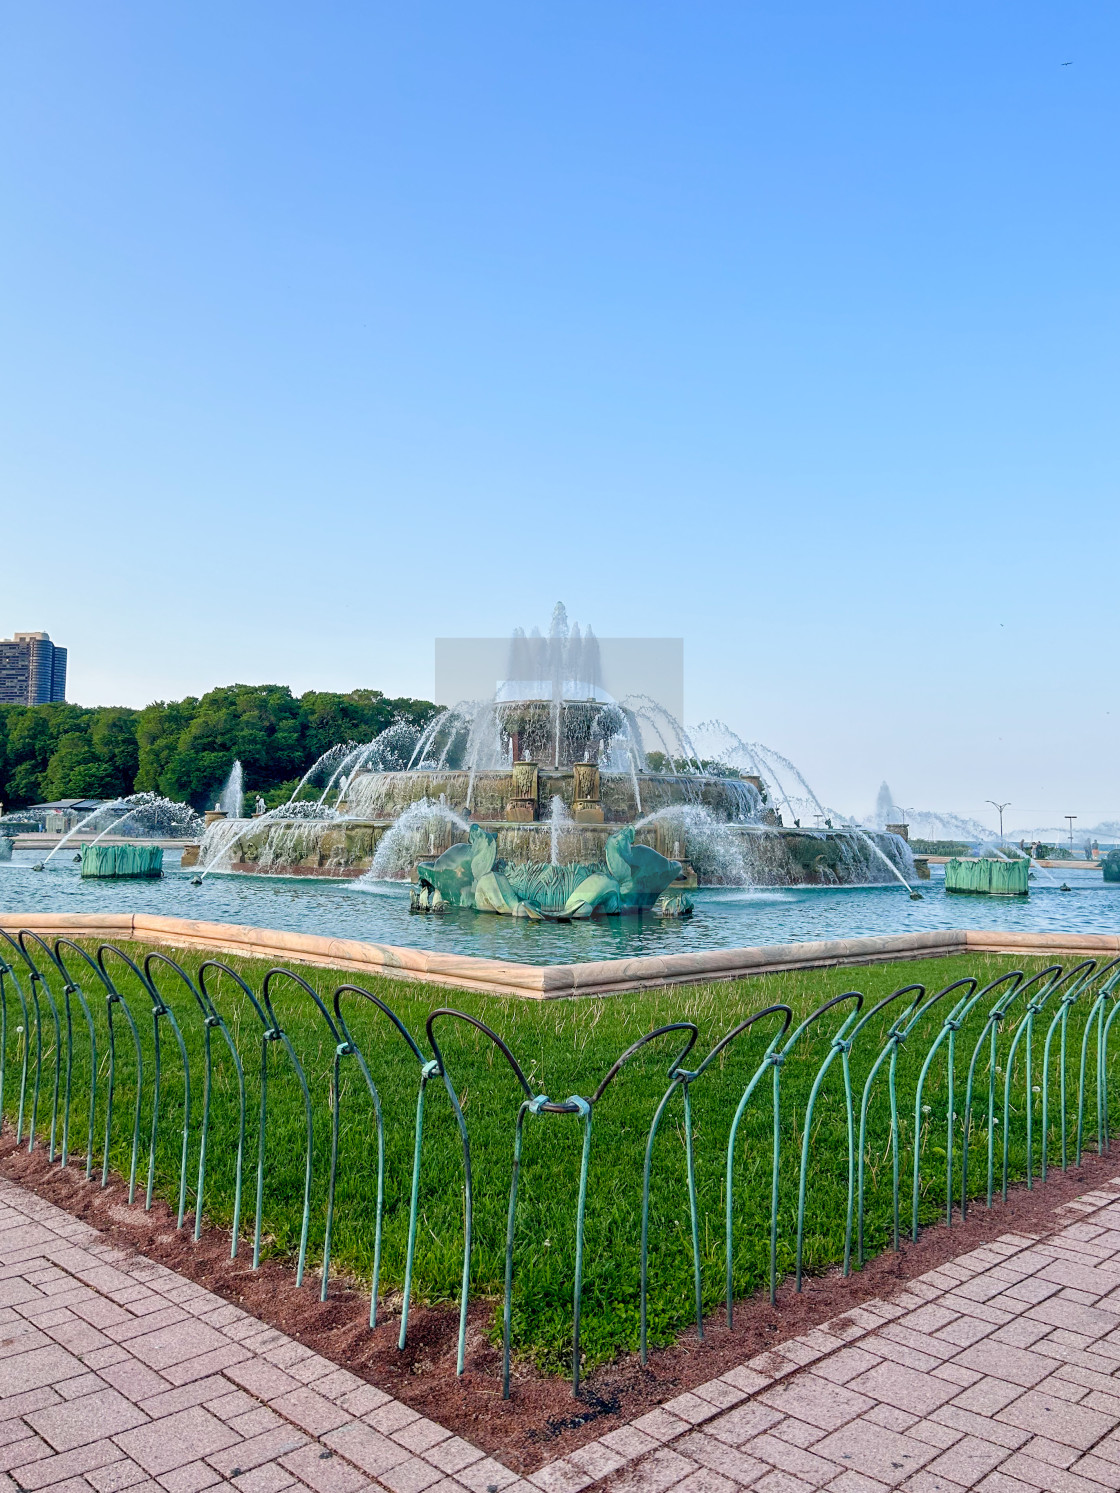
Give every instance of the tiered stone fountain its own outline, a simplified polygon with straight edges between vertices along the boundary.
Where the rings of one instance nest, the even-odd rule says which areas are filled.
[[[612,700],[599,679],[595,639],[555,625],[549,638],[514,636],[508,675],[487,702],[465,702],[444,711],[418,736],[397,725],[369,744],[335,749],[311,771],[291,803],[256,819],[212,822],[197,857],[202,868],[298,876],[355,877],[371,874],[417,879],[417,866],[466,841],[474,824],[495,839],[497,860],[509,865],[591,865],[605,862],[607,841],[624,826],[634,826],[633,840],[682,865],[673,889],[703,884],[787,885],[904,882],[915,875],[913,859],[899,835],[834,824],[822,809],[814,829],[802,829],[789,796],[745,743],[739,756],[703,757],[678,723],[647,697]],[[305,797],[312,783],[323,788],[317,803]],[[797,770],[773,753],[786,776]]]

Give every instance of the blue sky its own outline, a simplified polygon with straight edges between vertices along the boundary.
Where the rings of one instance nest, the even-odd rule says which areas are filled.
[[[797,759],[824,798],[853,813],[868,808],[884,775],[902,802],[980,814],[988,797],[1012,800],[1011,824],[1120,816],[1117,772],[1117,105],[1120,14],[1101,4],[408,4],[43,4],[0,10],[0,481],[4,497],[0,632],[43,626],[72,650],[72,699],[139,704],[238,680],[427,694],[435,635],[492,634],[546,620],[557,597],[601,634],[683,634],[689,718],[719,717]]]

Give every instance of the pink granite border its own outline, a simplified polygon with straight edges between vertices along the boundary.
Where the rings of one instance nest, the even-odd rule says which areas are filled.
[[[270,960],[286,961],[501,995],[538,999],[592,996],[814,968],[837,967],[905,959],[933,958],[973,951],[1044,957],[1059,955],[1110,958],[1120,954],[1120,937],[1113,935],[1002,932],[997,930],[937,930],[919,933],[714,950],[638,958],[543,966],[239,925],[141,914],[25,914],[0,914],[0,927],[13,932],[25,927],[46,938],[65,937],[117,939],[158,944],[174,948],[196,948]]]

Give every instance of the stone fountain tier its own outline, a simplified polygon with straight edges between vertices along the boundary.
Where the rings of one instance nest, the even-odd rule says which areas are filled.
[[[458,815],[480,822],[533,822],[549,818],[553,799],[559,796],[572,819],[582,823],[628,824],[675,804],[702,806],[718,820],[735,822],[756,805],[760,779],[696,774],[606,772],[591,763],[556,769],[518,761],[510,769],[469,772],[464,770],[418,770],[356,774],[339,805],[339,811],[374,820],[394,819],[419,800],[442,801]]]
[[[258,825],[250,819],[231,846],[227,869],[243,873],[354,879],[370,871],[378,845],[395,825],[387,820],[273,821]],[[778,886],[851,884],[883,881],[885,869],[860,835],[846,830],[807,832],[763,825],[721,825],[726,847],[738,852],[750,884]],[[554,828],[549,822],[474,820],[497,838],[497,853],[504,861],[546,864],[552,859],[554,833],[558,860],[561,864],[597,862],[604,859],[606,842],[617,826],[607,822],[578,822]],[[706,860],[707,848],[689,842],[688,828],[655,822],[637,826],[634,840],[684,864],[679,885],[738,883],[742,877],[722,875]],[[416,860],[428,860],[466,838],[453,822],[439,818]],[[881,848],[889,849],[890,836],[872,834]]]

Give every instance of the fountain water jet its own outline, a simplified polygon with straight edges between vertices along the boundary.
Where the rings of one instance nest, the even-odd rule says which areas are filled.
[[[244,795],[243,790],[244,776],[241,762],[235,759],[215,806],[217,810],[224,812],[229,819],[238,819],[242,817]]]
[[[555,794],[551,800],[549,820],[550,832],[550,865],[560,865],[560,839],[561,831],[574,823],[561,796]]]

